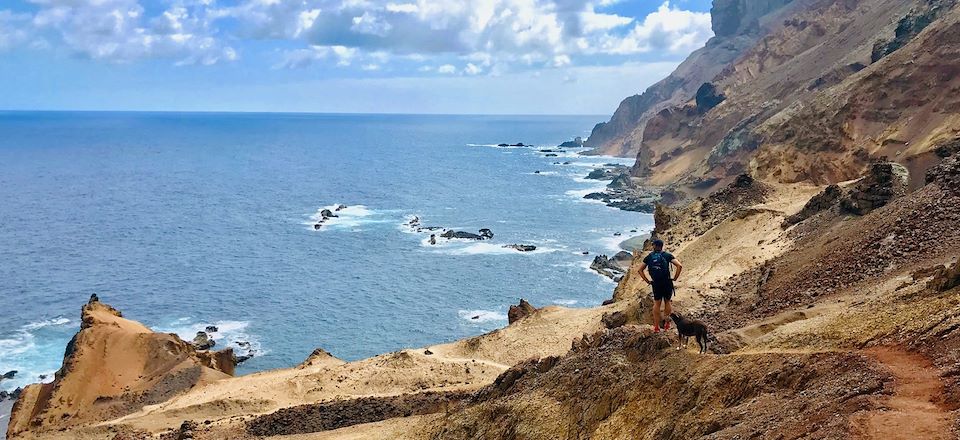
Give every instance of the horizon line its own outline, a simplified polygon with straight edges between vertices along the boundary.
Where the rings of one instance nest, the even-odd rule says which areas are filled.
[[[547,113],[465,113],[413,112],[409,113],[395,112],[346,112],[324,111],[262,111],[240,110],[116,110],[90,109],[0,109],[0,114],[11,113],[123,113],[166,114],[265,114],[292,115],[355,115],[386,116],[390,115],[397,116],[557,116],[610,118],[610,115],[600,114]]]

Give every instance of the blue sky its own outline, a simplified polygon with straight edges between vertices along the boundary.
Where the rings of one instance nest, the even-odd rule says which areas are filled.
[[[708,0],[647,1],[579,0],[1,0],[0,5],[0,109],[367,112],[509,114],[610,114],[623,97],[637,93],[669,73],[684,57],[711,37]]]

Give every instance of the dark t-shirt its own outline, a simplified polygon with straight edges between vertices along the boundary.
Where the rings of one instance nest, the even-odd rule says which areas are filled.
[[[646,264],[653,282],[669,281],[671,279],[670,272],[670,262],[674,260],[674,256],[668,252],[662,251],[654,251],[647,255],[642,262]]]

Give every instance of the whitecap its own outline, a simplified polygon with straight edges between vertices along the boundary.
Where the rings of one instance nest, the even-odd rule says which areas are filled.
[[[508,318],[506,314],[497,311],[483,310],[459,310],[458,314],[460,318],[468,321],[481,323],[499,321],[507,321]]]
[[[580,202],[584,203],[588,203],[606,205],[606,203],[601,200],[583,198],[589,194],[598,192],[602,192],[607,188],[604,186],[595,186],[589,188],[581,189],[577,189],[565,191],[566,196]]]
[[[26,324],[0,339],[0,364],[4,371],[14,370],[18,372],[15,378],[2,381],[2,389],[9,391],[38,381],[39,375],[47,375],[47,381],[52,380],[53,373],[59,368],[62,359],[63,347],[69,339],[71,320],[63,317],[55,317]]]
[[[216,342],[214,349],[220,349],[228,347],[232,347],[238,356],[246,355],[261,356],[269,352],[262,345],[258,337],[247,331],[250,323],[245,321],[222,320],[211,322],[198,322],[189,317],[175,320],[170,326],[160,327],[157,331],[176,334],[185,341],[192,341],[198,331],[206,331],[206,327],[211,325],[217,327],[217,332],[207,332],[208,336]]]
[[[578,303],[578,300],[572,299],[555,299],[554,298],[553,303],[566,306],[570,306],[574,305]]]
[[[498,244],[486,242],[479,242],[472,240],[460,240],[452,239],[448,241],[451,243],[442,243],[449,240],[443,239],[437,239],[437,245],[429,245],[429,238],[424,242],[426,246],[437,248],[437,252],[452,255],[464,256],[467,255],[536,255],[561,251],[562,249],[551,247],[547,247],[536,244],[537,249],[532,251],[522,252],[515,249],[506,247],[502,244]],[[460,246],[450,246],[450,244],[458,245]],[[464,245],[465,241],[470,243]]]
[[[28,324],[22,327],[23,330],[29,331],[51,326],[59,326],[68,324],[72,321],[70,319],[63,317],[57,317],[49,319]]]
[[[313,214],[309,216],[309,220],[301,223],[308,226],[310,230],[315,230],[313,227],[323,219],[322,210],[330,210],[338,217],[331,217],[325,220],[317,231],[322,231],[334,229],[349,229],[354,231],[361,230],[358,228],[366,224],[387,223],[395,221],[395,219],[389,217],[387,211],[379,211],[373,210],[364,205],[352,205],[337,211],[340,203],[321,207]]]

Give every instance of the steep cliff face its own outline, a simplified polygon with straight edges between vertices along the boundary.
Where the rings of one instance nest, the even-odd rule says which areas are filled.
[[[37,384],[26,387],[13,408],[7,432],[8,438],[16,438],[23,433],[33,434],[102,421],[128,414],[147,405],[158,403],[195,386],[228,377],[233,373],[235,365],[232,349],[215,352],[198,352],[191,345],[172,334],[156,333],[139,323],[123,318],[118,310],[92,299],[82,310],[82,327],[67,346],[62,367],[56,374],[55,381],[45,384]]]
[[[913,175],[922,175],[936,159],[936,150],[960,137],[960,15],[955,0],[798,0],[777,13],[735,25],[728,21],[745,6],[740,2],[716,2],[713,13],[716,35],[756,33],[751,23],[759,23],[761,32],[735,59],[705,81],[724,99],[705,112],[694,95],[670,107],[662,100],[656,113],[646,112],[626,138],[638,151],[632,174],[657,185],[669,185],[689,196],[704,195],[745,172],[763,180],[787,183],[831,184],[861,176],[871,163],[885,158],[905,165]]]
[[[639,151],[645,123],[662,109],[680,104],[692,98],[702,84],[711,80],[767,32],[767,22],[773,20],[774,13],[793,0],[716,0],[711,11],[712,26],[715,36],[708,41],[704,47],[694,52],[668,77],[650,87],[641,94],[625,98],[609,121],[596,125],[584,145],[593,148],[596,153],[623,156],[634,156]]]

